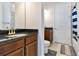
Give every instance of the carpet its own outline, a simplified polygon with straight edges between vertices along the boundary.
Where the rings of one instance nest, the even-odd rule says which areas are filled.
[[[56,56],[57,52],[52,50],[48,49],[48,53],[44,55],[47,56]]]
[[[71,46],[65,45],[61,45],[60,53],[68,56],[76,56],[76,54],[74,48]]]

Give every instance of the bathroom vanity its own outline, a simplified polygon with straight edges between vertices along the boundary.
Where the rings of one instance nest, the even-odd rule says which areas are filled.
[[[38,34],[36,30],[35,32],[33,28],[33,32],[32,30],[29,30],[30,24],[29,26],[30,23],[29,24],[25,22],[29,20],[26,20],[26,14],[25,16],[26,12],[26,7],[24,2],[4,2],[6,3],[3,2],[1,3],[0,4],[0,15],[1,19],[0,20],[0,56],[36,56],[37,54],[37,41],[38,39],[37,38]],[[13,35],[9,35],[11,36],[7,35],[9,34],[9,31],[10,33],[11,31]],[[31,27],[35,28],[33,26],[33,25]],[[23,30],[20,31],[21,28]],[[12,32],[14,32],[15,30],[15,33]],[[27,24],[28,26],[26,26]],[[35,24],[34,26],[36,26]],[[18,28],[19,30],[17,30]],[[37,25],[37,22],[36,23]]]
[[[37,54],[37,34],[35,33],[26,33],[21,36],[20,34],[19,34],[12,37],[7,38],[6,36],[4,39],[0,39],[0,56],[36,56]]]

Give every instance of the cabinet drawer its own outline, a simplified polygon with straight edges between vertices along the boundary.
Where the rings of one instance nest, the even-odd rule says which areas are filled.
[[[24,40],[19,40],[18,38],[19,41],[12,42],[5,44],[7,45],[0,46],[0,55],[5,55],[17,49],[22,47],[23,45],[24,47]],[[21,39],[22,39],[22,38],[21,37]]]
[[[37,40],[37,39],[36,35],[32,35],[34,36],[27,37],[26,40],[26,44],[28,44],[36,40]]]

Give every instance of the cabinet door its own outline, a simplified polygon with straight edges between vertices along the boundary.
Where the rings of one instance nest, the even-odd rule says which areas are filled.
[[[7,55],[8,56],[24,56],[24,48],[21,48]]]
[[[53,38],[53,28],[49,29],[51,28],[45,28],[45,33],[44,31],[45,36],[45,40],[47,40],[51,42],[52,44]]]
[[[37,42],[35,41],[26,46],[26,56],[36,56],[37,54]]]
[[[45,29],[45,40],[51,41],[50,40],[50,33],[48,29]]]

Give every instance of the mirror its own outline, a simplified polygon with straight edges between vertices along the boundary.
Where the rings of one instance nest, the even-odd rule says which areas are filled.
[[[11,24],[10,28],[14,28],[15,26],[15,3],[13,3],[15,2],[11,3]]]
[[[0,2],[0,30],[4,30],[11,29],[11,27],[14,27],[15,21],[15,3],[9,2]]]
[[[25,29],[26,27],[26,21],[25,18],[26,20],[25,16],[26,14],[24,13],[26,13],[25,9],[26,11],[25,6],[25,2],[0,2],[0,30],[4,30],[15,29]]]

